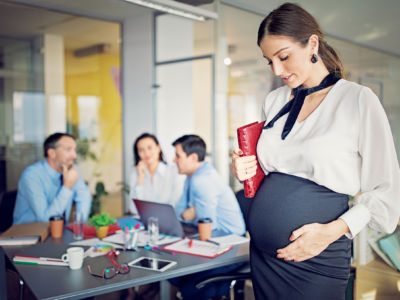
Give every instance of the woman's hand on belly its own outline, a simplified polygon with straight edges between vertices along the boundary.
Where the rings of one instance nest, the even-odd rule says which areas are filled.
[[[328,247],[328,246],[350,230],[347,225],[341,218],[326,224],[321,224],[317,223],[307,224],[292,232],[292,234],[289,239],[292,242],[284,248],[277,250],[277,257],[282,258],[287,261],[292,260],[295,262],[300,262],[309,259],[318,255]]]

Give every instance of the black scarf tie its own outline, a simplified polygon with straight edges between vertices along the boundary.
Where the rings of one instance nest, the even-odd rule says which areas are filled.
[[[263,129],[268,129],[273,127],[275,122],[281,117],[287,113],[289,113],[288,117],[285,123],[281,136],[283,141],[285,139],[292,129],[296,121],[300,111],[302,107],[306,96],[317,91],[324,89],[330,86],[335,84],[340,78],[333,74],[328,74],[322,81],[319,85],[311,88],[304,88],[300,86],[294,89],[294,98],[284,105],[282,109],[278,113]]]

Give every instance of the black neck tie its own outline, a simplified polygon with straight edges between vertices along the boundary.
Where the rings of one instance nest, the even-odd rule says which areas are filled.
[[[264,126],[264,129],[268,129],[273,127],[274,123],[281,117],[287,113],[289,113],[288,117],[285,123],[281,136],[283,141],[285,139],[292,129],[296,121],[300,111],[303,105],[305,97],[310,94],[328,87],[335,84],[340,78],[337,77],[333,74],[328,74],[322,81],[319,85],[308,89],[301,86],[298,87],[293,90],[294,94],[294,98],[284,105],[282,109],[278,113],[268,124]]]

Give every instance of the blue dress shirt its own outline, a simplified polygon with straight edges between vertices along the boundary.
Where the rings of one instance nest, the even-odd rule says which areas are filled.
[[[71,190],[62,185],[61,174],[51,167],[46,160],[42,160],[26,168],[21,176],[18,186],[18,193],[14,213],[14,224],[28,223],[33,222],[47,222],[52,215],[65,215],[68,220],[73,202],[76,201],[76,210],[82,213],[85,221],[87,220],[90,211],[91,203],[91,193],[80,175]]]
[[[181,216],[182,212],[191,206],[195,206],[196,215],[196,219],[188,222],[197,226],[198,220],[202,218],[211,218],[213,222],[213,230],[222,230],[228,234],[232,233],[240,235],[245,234],[245,226],[243,216],[236,198],[230,187],[224,183],[215,169],[210,163],[204,162],[190,177],[188,176],[185,182],[183,193],[179,201],[175,207],[175,210],[180,220],[183,220]]]

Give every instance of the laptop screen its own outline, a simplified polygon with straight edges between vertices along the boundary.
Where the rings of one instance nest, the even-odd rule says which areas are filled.
[[[137,199],[133,199],[135,205],[138,211],[141,220],[147,229],[147,222],[150,217],[157,217],[159,225],[159,231],[162,233],[181,237],[185,236],[182,225],[180,222],[172,205],[168,204],[141,200]]]

